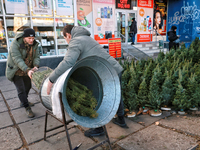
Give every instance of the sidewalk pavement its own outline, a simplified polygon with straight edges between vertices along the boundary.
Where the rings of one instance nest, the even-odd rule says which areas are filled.
[[[112,144],[112,149],[117,150],[184,150],[191,149],[197,145],[200,139],[200,120],[198,116],[190,115],[187,114],[183,116],[170,114],[170,112],[164,111],[162,115],[158,117],[152,117],[148,115],[139,115],[133,118],[126,118],[126,121],[129,128],[127,129],[122,128],[110,122],[106,126],[110,140]],[[33,150],[69,150],[66,135],[62,128],[58,129],[47,134],[47,140],[44,142],[44,131],[45,113],[46,109],[40,102],[39,94],[32,88],[29,95],[29,101],[35,103],[35,105],[32,109],[36,116],[33,118],[27,118],[24,107],[20,107],[20,102],[17,96],[17,92],[13,83],[7,80],[5,76],[2,77],[0,77],[0,150],[7,150],[20,149],[24,150],[28,149]],[[85,150],[95,145],[99,142],[105,140],[105,136],[90,138],[84,136],[84,131],[88,129],[86,128],[78,126],[68,125],[72,127],[69,132],[73,148],[80,143],[83,143],[78,150]],[[48,129],[61,124],[58,121],[49,116],[48,119]],[[99,150],[108,149],[108,144],[106,144],[95,149]]]

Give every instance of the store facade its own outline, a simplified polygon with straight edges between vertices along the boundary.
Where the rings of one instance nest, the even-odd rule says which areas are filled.
[[[0,0],[0,76],[5,75],[5,69],[9,47],[14,39],[15,35],[20,32],[29,27],[33,28],[36,32],[36,40],[40,43],[39,45],[41,60],[41,66],[48,66],[54,69],[63,58],[67,50],[67,44],[62,34],[62,29],[66,24],[70,24],[78,26],[83,26],[91,32],[91,36],[102,45],[108,45],[108,39],[114,37],[121,37],[121,42],[126,44],[131,42],[131,38],[129,35],[130,27],[132,18],[136,18],[138,31],[136,38],[137,42],[146,42],[153,41],[160,35],[167,40],[167,36],[166,34],[172,25],[176,25],[178,28],[178,33],[185,36],[181,36],[181,41],[190,41],[200,34],[199,19],[200,1],[184,0],[175,1],[171,0]],[[153,32],[153,29],[156,29],[157,33]]]

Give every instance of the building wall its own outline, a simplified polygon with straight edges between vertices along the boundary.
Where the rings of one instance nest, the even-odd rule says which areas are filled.
[[[198,0],[174,0],[176,1],[169,0],[168,11],[167,32],[171,27],[173,25],[177,26],[177,35],[181,35],[180,40],[188,45],[197,37],[200,37],[200,1]]]

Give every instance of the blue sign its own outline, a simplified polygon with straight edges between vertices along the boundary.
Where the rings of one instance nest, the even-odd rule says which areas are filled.
[[[181,1],[169,1],[168,19],[167,26],[167,30],[168,32],[172,25],[175,25],[177,28],[177,35],[181,35],[180,40],[183,42],[189,42],[191,43],[196,37],[200,37],[200,1],[198,0],[183,0]]]

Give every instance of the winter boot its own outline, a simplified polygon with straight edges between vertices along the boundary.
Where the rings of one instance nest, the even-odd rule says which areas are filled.
[[[35,116],[31,109],[30,105],[29,107],[24,108],[26,109],[26,113],[28,117],[29,118],[33,118]]]
[[[117,118],[113,118],[112,122],[115,124],[116,124],[123,128],[130,128],[126,125],[125,121],[124,116],[118,116]]]
[[[98,136],[104,135],[105,133],[103,127],[98,127],[100,128],[96,128],[90,129],[86,131],[85,131],[84,135],[87,137]]]

